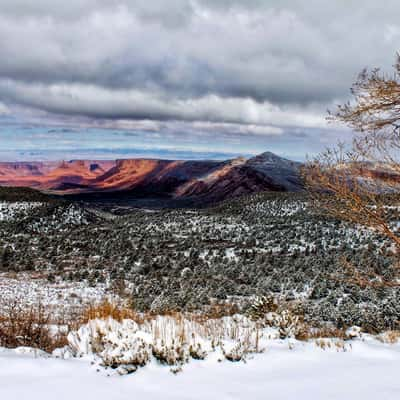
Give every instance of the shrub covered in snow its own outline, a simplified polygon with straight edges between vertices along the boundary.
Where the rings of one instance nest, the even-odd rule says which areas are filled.
[[[203,360],[211,353],[216,353],[230,361],[237,361],[244,360],[248,354],[262,351],[261,343],[272,338],[278,338],[278,332],[270,329],[260,329],[257,323],[242,316],[225,317],[221,319],[198,322],[192,318],[180,316],[160,316],[146,320],[139,324],[131,320],[125,320],[118,322],[110,318],[102,320],[98,319],[90,321],[68,335],[69,348],[73,355],[78,357],[93,356],[98,357],[100,364],[106,367],[118,368],[127,366],[131,372],[152,360],[171,366],[181,366],[193,359],[198,360]],[[120,368],[117,372],[126,373],[127,368]]]

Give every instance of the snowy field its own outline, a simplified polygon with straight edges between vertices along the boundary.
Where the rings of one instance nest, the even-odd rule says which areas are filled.
[[[265,353],[256,355],[245,363],[220,362],[211,358],[204,361],[191,361],[180,374],[175,375],[170,372],[168,367],[150,363],[132,375],[107,377],[103,371],[97,372],[88,359],[76,359],[64,360],[51,358],[35,357],[30,354],[20,354],[15,350],[0,349],[0,399],[37,400],[89,399],[104,400],[158,399],[169,400],[213,399],[224,400],[233,399],[314,400],[396,400],[400,398],[400,381],[398,377],[400,361],[400,344],[390,345],[381,343],[373,339],[352,341],[351,350],[344,352],[333,350],[322,350],[313,343],[296,343],[290,351],[287,341],[279,341],[270,345]]]
[[[77,282],[69,283],[65,282],[53,284],[44,279],[36,278],[32,277],[33,274],[23,273],[13,276],[10,274],[0,273],[0,291],[1,295],[0,310],[8,304],[12,304],[16,301],[20,304],[28,307],[39,303],[48,308],[54,309],[59,313],[72,314],[90,305],[97,304],[107,297],[107,291],[105,285],[97,284],[96,287],[89,287],[81,282]],[[117,298],[114,294],[113,299]]]

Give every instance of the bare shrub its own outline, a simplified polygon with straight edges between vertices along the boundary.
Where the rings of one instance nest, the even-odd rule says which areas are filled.
[[[256,298],[250,306],[249,315],[252,320],[258,320],[264,317],[267,313],[271,312],[275,312],[278,308],[278,304],[273,296],[262,296]]]
[[[252,321],[256,321],[259,327],[269,326],[278,329],[280,338],[282,339],[294,337],[299,337],[304,336],[307,328],[303,322],[303,315],[299,315],[295,310],[295,304],[290,305],[285,303],[280,304],[273,296],[264,296],[262,297],[257,297],[253,302],[250,307],[249,315]]]
[[[0,312],[0,346],[9,348],[13,348],[23,346],[31,347],[50,352],[56,348],[61,347],[67,344],[66,332],[58,329],[53,333],[50,325],[56,322],[51,319],[51,313],[45,310],[44,306],[39,301],[37,305],[31,306],[23,305],[16,300],[7,304]]]
[[[329,121],[344,124],[351,128],[355,134],[352,145],[348,150],[343,145],[327,150],[306,164],[302,174],[311,195],[315,208],[333,217],[361,225],[380,233],[390,239],[395,247],[397,257],[400,250],[400,237],[397,224],[393,223],[388,207],[388,194],[398,194],[400,187],[400,95],[400,55],[398,55],[394,68],[394,74],[387,75],[377,68],[370,70],[364,69],[359,75],[351,90],[353,101],[338,106],[337,110],[327,116]],[[359,271],[348,263],[344,266],[350,274],[352,282],[364,287],[388,287],[399,286],[397,277],[389,281],[380,273],[374,273],[372,277]],[[400,264],[396,262],[390,266],[395,269],[396,275],[400,274]],[[398,207],[398,195],[394,204]]]

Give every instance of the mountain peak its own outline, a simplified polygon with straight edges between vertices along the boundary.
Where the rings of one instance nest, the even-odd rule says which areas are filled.
[[[300,177],[299,170],[301,163],[281,157],[271,152],[268,151],[247,160],[246,166],[267,177],[273,182],[282,186],[285,190],[292,191],[296,191],[301,190],[303,186]]]
[[[266,151],[248,160],[248,161],[252,162],[271,163],[276,163],[280,164],[285,163],[290,163],[291,165],[295,164],[299,164],[297,162],[287,159],[269,151]]]

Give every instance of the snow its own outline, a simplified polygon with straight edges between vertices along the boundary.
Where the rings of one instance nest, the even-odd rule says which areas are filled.
[[[290,351],[287,341],[273,341],[265,353],[256,355],[247,362],[232,363],[228,361],[219,362],[211,358],[204,361],[191,361],[182,372],[175,375],[167,367],[156,364],[150,364],[127,376],[108,376],[91,365],[88,359],[73,359],[65,360],[41,357],[26,351],[0,350],[0,398],[8,400],[14,399],[49,400],[77,399],[116,400],[135,399],[150,400],[161,399],[166,400],[173,399],[198,400],[211,399],[226,400],[230,399],[317,400],[358,400],[394,400],[400,398],[400,381],[397,376],[400,359],[400,346],[381,343],[374,339],[352,340],[352,349],[345,352],[339,352],[333,349],[323,350],[312,343],[295,342]]]
[[[256,352],[262,352],[269,340],[279,338],[280,334],[278,329],[274,327],[259,328],[257,322],[251,320],[244,316],[238,315],[216,319],[211,319],[201,322],[181,316],[177,317],[169,316],[158,316],[151,318],[146,318],[138,323],[132,320],[124,320],[119,322],[110,318],[92,320],[75,331],[69,332],[68,337],[69,346],[68,353],[80,357],[91,356],[94,362],[104,366],[117,365],[124,367],[128,365],[139,366],[160,361],[169,365],[173,365],[183,368],[192,359],[204,359],[208,357],[226,359],[244,360]],[[286,323],[288,335],[293,334],[293,328],[290,324]],[[282,321],[282,316],[276,315],[275,320],[271,314],[271,322]]]
[[[96,304],[109,297],[106,284],[98,284],[94,287],[89,287],[83,282],[69,282],[49,283],[46,279],[40,278],[34,278],[30,273],[21,273],[16,275],[5,273],[0,273],[0,291],[1,295],[0,310],[4,308],[9,304],[17,303],[29,306],[36,305],[39,303],[48,308],[52,309],[59,314],[66,313],[73,314],[83,309],[89,305]],[[113,299],[118,299],[114,294]]]
[[[246,336],[250,344],[254,340],[249,337],[252,322],[242,316],[225,317],[220,320],[208,320],[203,327],[192,321],[159,316],[154,319],[137,323],[131,320],[125,320],[120,323],[111,319],[91,321],[68,336],[70,346],[55,350],[52,355],[25,347],[12,350],[0,348],[0,399],[16,399],[47,400],[80,399],[113,400],[136,399],[148,400],[253,399],[340,400],[344,399],[383,400],[399,399],[400,393],[400,382],[398,378],[398,368],[400,360],[400,342],[389,343],[388,337],[363,334],[358,327],[349,328],[348,333],[352,340],[330,339],[317,339],[304,342],[293,339],[277,339],[270,327],[259,334],[262,352],[249,352],[241,361],[231,362],[218,344],[213,351],[209,346],[211,327],[214,329],[214,343],[217,343],[215,331],[219,336],[219,341],[225,346],[233,345]],[[204,359],[187,358],[176,366],[159,361],[154,352],[154,345],[161,350],[166,346],[170,349],[185,346],[175,341],[179,332],[185,342],[200,343],[206,355]],[[117,369],[106,366],[115,364],[115,359],[121,364]],[[127,366],[133,374],[125,375]]]

